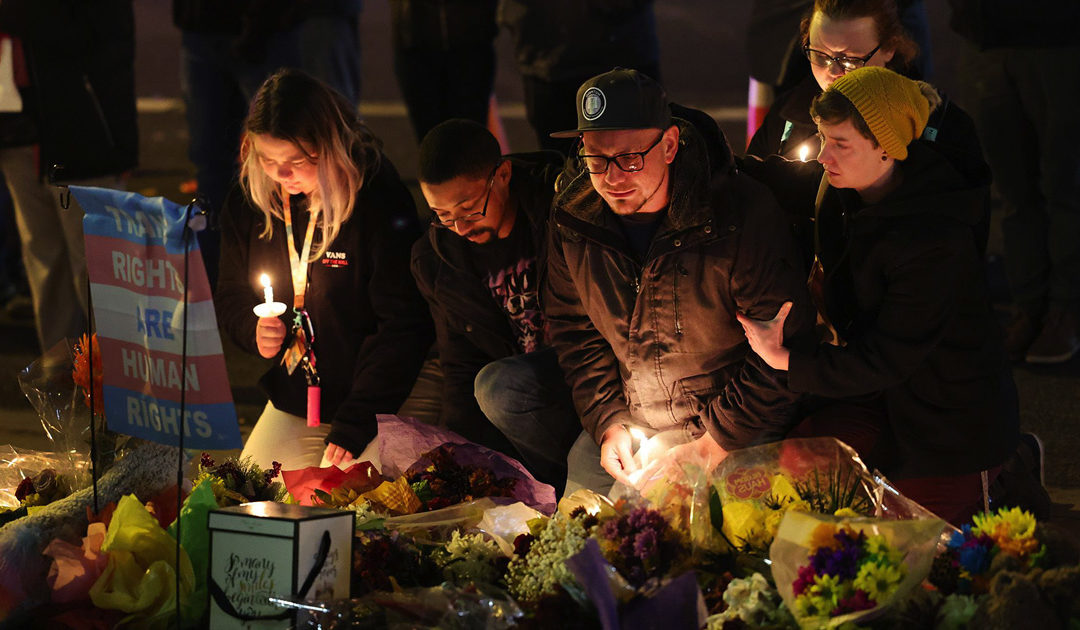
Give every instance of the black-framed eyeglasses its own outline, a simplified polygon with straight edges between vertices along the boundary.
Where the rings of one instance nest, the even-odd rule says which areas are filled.
[[[492,189],[495,176],[499,167],[502,163],[501,159],[492,170],[487,182],[483,206],[481,211],[471,213],[457,218],[441,219],[438,214],[432,214],[431,223],[436,227],[450,229],[454,227],[458,222],[469,223],[477,222],[485,217]]]
[[[636,172],[643,169],[645,157],[652,149],[656,147],[664,136],[663,130],[655,141],[643,151],[623,153],[613,156],[591,155],[579,154],[579,158],[589,174],[602,174],[606,172],[613,161],[619,169],[625,172]]]
[[[862,57],[855,57],[843,56],[835,57],[811,48],[807,45],[803,47],[803,51],[810,62],[814,65],[828,69],[831,69],[834,64],[838,65],[845,71],[850,71],[865,66],[866,64],[880,48],[881,43],[868,54]]]

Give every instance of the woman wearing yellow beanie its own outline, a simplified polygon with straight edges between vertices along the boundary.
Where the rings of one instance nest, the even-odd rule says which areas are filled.
[[[753,349],[774,369],[787,370],[790,388],[808,395],[809,417],[792,433],[797,436],[832,435],[849,443],[907,494],[952,523],[960,523],[985,506],[987,489],[1018,444],[1017,396],[998,327],[985,289],[978,228],[984,214],[989,175],[985,165],[971,165],[920,137],[937,102],[935,90],[884,68],[868,67],[846,73],[814,100],[811,110],[822,141],[817,163],[746,160],[745,168],[766,181],[789,212],[814,215],[814,267],[809,284],[829,341],[809,352],[784,348],[777,333],[783,321],[761,322],[741,318]]]

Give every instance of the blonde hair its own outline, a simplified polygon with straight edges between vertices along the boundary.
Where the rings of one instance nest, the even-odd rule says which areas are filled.
[[[291,142],[317,166],[318,186],[309,196],[308,209],[317,220],[317,233],[309,262],[315,261],[324,254],[354,210],[356,196],[368,175],[378,167],[380,148],[377,140],[360,120],[354,108],[346,99],[315,78],[297,70],[281,70],[267,79],[258,90],[252,102],[244,127],[240,150],[240,183],[246,197],[264,215],[264,226],[259,238],[270,239],[273,233],[273,218],[284,220],[281,188],[266,174],[260,163],[253,141],[255,135],[265,135]],[[309,156],[305,146],[314,152]]]

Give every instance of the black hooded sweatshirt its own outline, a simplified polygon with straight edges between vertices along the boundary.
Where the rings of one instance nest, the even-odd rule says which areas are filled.
[[[917,140],[910,145],[908,159],[898,163],[902,179],[898,187],[878,203],[864,204],[854,190],[827,188],[817,219],[818,254],[824,268],[826,311],[847,346],[819,345],[810,352],[791,349],[788,383],[793,390],[833,399],[855,399],[879,394],[887,414],[886,440],[893,440],[898,458],[884,473],[896,479],[973,473],[1001,464],[1015,448],[1018,437],[1017,397],[999,326],[990,306],[980,252],[989,170],[970,161],[958,164],[934,143]],[[773,187],[785,208],[806,213],[822,171],[818,163],[786,163],[774,157],[764,164],[750,159],[744,165],[755,174],[785,185]],[[779,171],[787,171],[785,180],[776,180]]]

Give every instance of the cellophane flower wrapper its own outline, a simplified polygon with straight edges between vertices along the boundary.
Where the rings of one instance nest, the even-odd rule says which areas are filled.
[[[308,611],[313,604],[323,610],[301,615],[302,621],[295,627],[323,630],[343,630],[357,628],[377,628],[391,630],[449,629],[462,630],[502,630],[516,627],[523,613],[511,597],[501,590],[489,585],[465,588],[446,584],[430,588],[407,588],[394,592],[373,592],[363,597],[325,602],[291,602],[294,606]],[[291,607],[287,599],[275,603],[283,607]]]
[[[513,498],[546,514],[551,514],[555,508],[555,495],[554,488],[535,479],[521,463],[505,455],[470,442],[452,431],[424,423],[414,419],[390,415],[379,415],[379,454],[382,475],[390,480],[400,477],[417,464],[424,454],[444,444],[450,443],[462,446],[455,448],[455,461],[462,466],[472,466],[490,469],[498,478],[513,478],[518,480],[513,491]]]
[[[528,521],[543,516],[540,512],[522,503],[506,498],[484,498],[432,511],[386,518],[382,525],[385,529],[405,534],[421,543],[441,543],[449,540],[454,531],[469,532],[483,532],[494,540],[508,557],[513,551],[513,541],[516,536],[529,531]]]
[[[63,463],[57,469],[62,472],[70,471],[75,477],[77,487],[84,487],[90,483],[88,463],[90,450],[89,409],[83,402],[83,397],[73,379],[73,343],[69,340],[62,340],[22,370],[18,377],[20,388],[37,413],[46,436],[53,444],[53,457]]]
[[[769,552],[775,584],[787,607],[794,612],[799,623],[803,628],[836,627],[848,622],[858,623],[876,617],[893,604],[905,600],[923,581],[929,574],[945,522],[935,517],[900,520],[888,520],[872,517],[841,517],[807,512],[789,511],[784,516]],[[874,607],[825,619],[818,617],[799,617],[793,584],[800,576],[800,570],[808,566],[811,557],[822,541],[821,532],[830,528],[864,534],[868,537],[881,536],[888,548],[897,552],[903,567],[903,577],[889,595],[876,602]]]
[[[793,511],[851,515],[858,514],[894,520],[935,517],[932,513],[895,491],[882,476],[870,473],[852,448],[833,438],[797,438],[734,451],[715,467],[682,465],[683,470],[697,470],[685,477],[694,487],[685,502],[692,507],[690,515],[694,544],[714,551],[730,545],[737,550],[764,556],[786,514]]]
[[[88,479],[88,459],[77,453],[50,452],[19,448],[11,445],[1,445],[0,450],[0,507],[15,508],[19,506],[20,502],[14,493],[23,479],[32,477],[47,469],[56,470],[60,478],[74,479]]]

